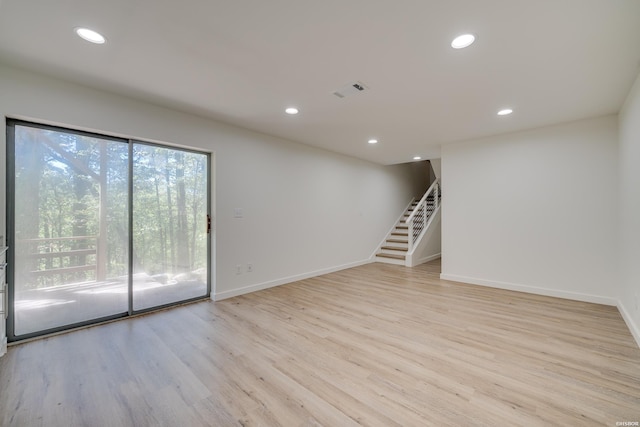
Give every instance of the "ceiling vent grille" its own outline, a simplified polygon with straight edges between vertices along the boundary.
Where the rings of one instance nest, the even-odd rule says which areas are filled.
[[[357,81],[357,82],[350,83],[332,93],[337,97],[342,98],[356,94],[361,93],[367,89],[369,89],[361,82]]]

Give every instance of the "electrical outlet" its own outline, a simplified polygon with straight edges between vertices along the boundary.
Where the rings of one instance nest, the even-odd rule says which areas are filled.
[[[237,265],[236,268],[236,274],[238,275],[242,274],[242,265]]]
[[[250,263],[248,263],[246,269],[246,270],[248,273],[253,272],[253,265]]]

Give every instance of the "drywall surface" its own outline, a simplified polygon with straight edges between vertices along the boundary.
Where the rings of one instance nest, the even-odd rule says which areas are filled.
[[[415,185],[409,165],[382,166],[258,133],[49,77],[0,65],[0,115],[11,117],[198,149],[213,153],[214,250],[212,255],[215,298],[223,298],[370,261],[370,255],[413,195]],[[0,152],[5,153],[5,131],[0,136]],[[2,186],[0,211],[4,216],[4,186]],[[235,208],[243,210],[242,218],[234,218]],[[247,264],[252,264],[252,272],[247,272]],[[243,274],[235,274],[239,264]],[[3,215],[0,230],[5,230]],[[283,115],[283,120],[296,119]]]
[[[424,194],[428,189],[432,182],[430,178],[431,172],[432,174],[432,169],[429,161],[421,161],[409,163],[410,166],[414,175],[413,179],[415,184],[414,191],[414,195],[419,201]]]
[[[441,158],[437,158],[439,159],[432,159],[430,160],[432,168],[436,178],[441,178],[441,171],[442,165]]]
[[[617,224],[617,119],[614,115],[444,146],[442,150],[443,211],[442,224],[442,277],[446,279],[615,305],[617,298]]]
[[[640,75],[636,81],[619,115],[620,146],[619,151],[619,195],[620,259],[620,277],[619,308],[640,346],[640,181]]]

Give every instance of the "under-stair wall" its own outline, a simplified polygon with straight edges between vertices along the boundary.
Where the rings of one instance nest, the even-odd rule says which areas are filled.
[[[405,265],[411,267],[439,258],[441,255],[441,211],[439,208],[433,215],[432,222],[425,233],[423,237],[415,248],[413,252],[407,254]]]

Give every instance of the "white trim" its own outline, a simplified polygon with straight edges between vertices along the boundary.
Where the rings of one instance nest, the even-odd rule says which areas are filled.
[[[292,276],[252,285],[241,288],[228,291],[212,294],[211,299],[215,301],[219,301],[230,298],[258,291],[310,278],[359,266],[372,263],[374,261],[370,259],[369,259],[341,265],[298,275]]]
[[[7,353],[7,339],[8,338],[4,337],[1,344],[0,345],[0,357],[1,357]]]
[[[554,297],[573,300],[600,304],[612,306],[617,306],[618,302],[615,298],[558,290],[518,284],[480,279],[470,277],[447,274],[441,274],[440,279],[471,284],[509,290]]]
[[[640,328],[633,320],[633,319],[622,303],[618,300],[617,307],[623,318],[627,326],[636,342],[639,348],[640,346]]]

